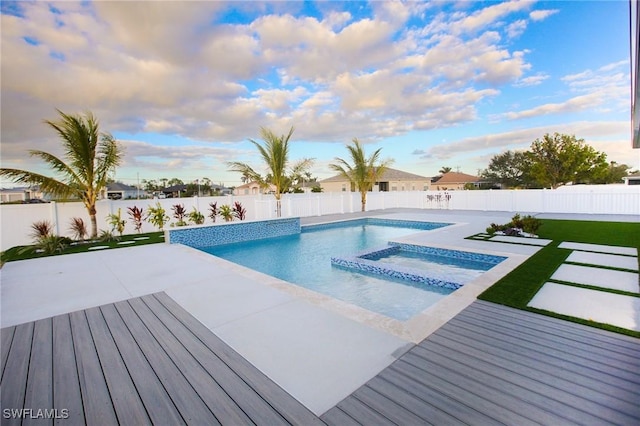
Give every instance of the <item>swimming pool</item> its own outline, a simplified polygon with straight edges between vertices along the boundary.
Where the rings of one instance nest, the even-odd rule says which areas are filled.
[[[331,258],[337,256],[349,256],[368,250],[386,245],[389,241],[418,232],[440,228],[451,224],[441,223],[375,219],[360,219],[326,224],[303,226],[300,233],[276,237],[198,248],[206,252],[230,261],[329,296],[402,321],[408,319],[455,291],[451,288],[406,285],[402,280],[385,279],[375,276],[332,267]]]

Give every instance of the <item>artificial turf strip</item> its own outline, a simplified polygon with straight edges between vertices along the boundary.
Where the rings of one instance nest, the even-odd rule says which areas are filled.
[[[597,323],[528,307],[527,304],[569,255],[573,250],[557,248],[559,244],[564,241],[615,246],[634,247],[640,252],[640,223],[553,220],[543,219],[541,228],[537,232],[540,238],[554,240],[551,244],[543,248],[480,295],[479,299],[534,312],[542,313],[546,315],[608,330],[640,338],[640,332],[623,329],[609,325]]]
[[[524,309],[528,303],[543,285],[547,281],[570,254],[572,250],[562,249],[557,247],[560,242],[554,242],[543,248],[480,295],[479,299],[517,308]]]

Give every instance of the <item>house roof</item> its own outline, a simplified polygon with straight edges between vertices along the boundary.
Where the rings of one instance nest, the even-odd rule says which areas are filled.
[[[439,185],[446,184],[451,184],[472,183],[477,182],[481,180],[479,177],[463,173],[455,172],[448,172],[444,174],[443,173],[442,177],[435,182]]]
[[[165,188],[161,190],[164,193],[168,193],[182,191],[186,191],[187,187],[187,185],[185,184],[181,184],[179,185],[175,185],[168,187]]]
[[[430,180],[430,178],[423,176],[402,171],[397,169],[387,168],[377,181],[405,181],[426,180]],[[321,182],[343,182],[347,180],[341,175],[339,174],[334,176],[320,181]]]
[[[130,186],[120,182],[114,182],[107,185],[107,191],[137,191],[137,187]]]

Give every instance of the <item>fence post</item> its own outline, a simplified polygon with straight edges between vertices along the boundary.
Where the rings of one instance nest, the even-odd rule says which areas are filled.
[[[60,235],[60,229],[58,219],[58,213],[57,202],[53,201],[51,201],[51,211],[50,213],[52,222],[53,222],[55,230],[55,235]]]

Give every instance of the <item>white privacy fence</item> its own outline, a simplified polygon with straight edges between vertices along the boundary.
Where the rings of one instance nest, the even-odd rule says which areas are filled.
[[[640,216],[640,186],[584,186],[552,190],[483,190],[442,192],[430,191],[376,192],[368,193],[366,207],[368,211],[395,208],[437,209],[549,213],[623,214]],[[217,203],[217,207],[240,202],[247,212],[246,220],[268,219],[277,217],[277,205],[274,195],[244,195],[240,196],[203,197],[154,200],[101,200],[97,206],[97,220],[99,229],[109,230],[107,216],[121,209],[121,217],[126,220],[125,233],[134,233],[133,222],[127,213],[127,208],[135,206],[144,209],[145,213],[150,205],[161,204],[171,218],[167,226],[177,221],[172,216],[171,206],[181,203],[188,213],[195,208],[206,216],[206,224],[213,223],[209,216],[209,203]],[[70,222],[73,217],[83,218],[89,229],[90,224],[88,214],[81,202],[0,206],[1,250],[30,243],[31,223],[44,220],[53,223],[56,234],[70,236]],[[361,210],[360,193],[334,193],[287,194],[282,196],[281,209],[283,217],[299,217],[356,212]],[[150,232],[156,230],[150,223],[145,222],[141,232]],[[224,221],[221,217],[217,217],[216,222]]]

